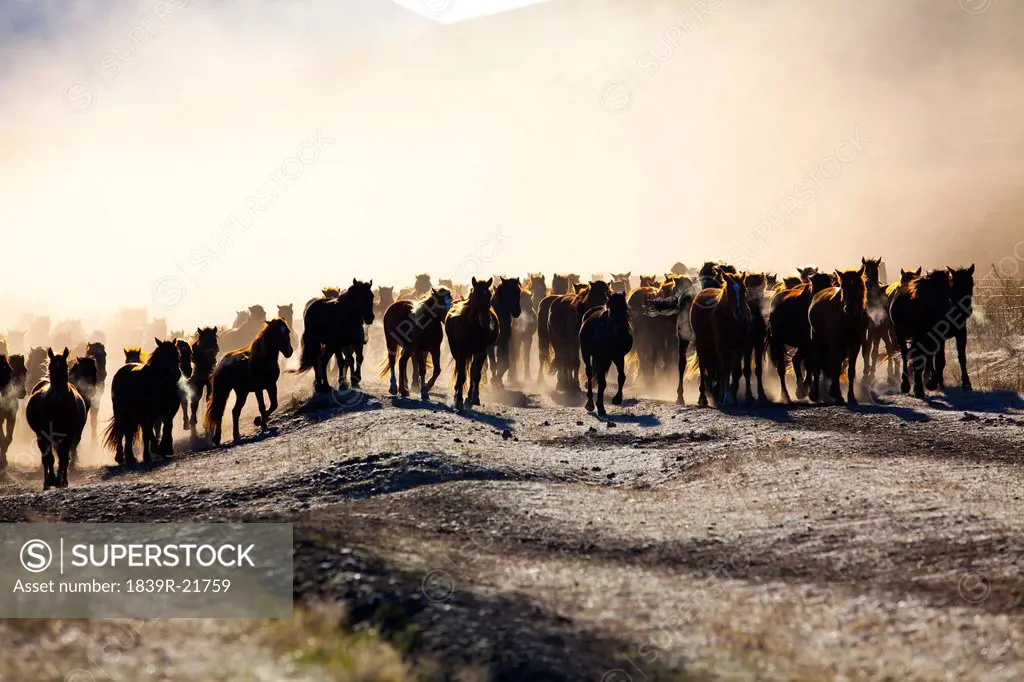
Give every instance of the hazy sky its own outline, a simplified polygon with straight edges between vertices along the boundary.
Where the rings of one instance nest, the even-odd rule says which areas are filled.
[[[100,320],[122,306],[146,306],[175,326],[228,322],[247,304],[303,303],[323,286],[373,278],[375,283],[406,285],[417,271],[463,279],[494,271],[663,272],[675,262],[730,257],[756,268],[787,271],[800,262],[842,267],[864,255],[885,257],[891,267],[1000,258],[1024,235],[1024,103],[1024,4],[1009,0],[911,0],[901,2],[742,0],[552,0],[513,11],[473,18],[521,2],[473,0],[171,0],[144,3],[91,0],[0,0],[0,217],[4,264],[0,287],[0,329],[15,325],[25,311]]]

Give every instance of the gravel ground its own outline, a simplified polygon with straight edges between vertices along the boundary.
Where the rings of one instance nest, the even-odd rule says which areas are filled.
[[[107,465],[79,469],[68,490],[40,493],[38,471],[20,460],[0,490],[0,521],[288,520],[296,523],[295,592],[299,602],[344,604],[346,626],[378,628],[413,659],[437,661],[451,675],[468,667],[487,670],[492,679],[603,679],[607,682],[664,679],[914,679],[1015,680],[1024,678],[1024,581],[1019,568],[1024,545],[1020,467],[1024,404],[1017,395],[951,391],[924,402],[892,395],[860,407],[763,406],[723,410],[681,408],[665,400],[629,399],[605,421],[539,393],[487,394],[483,408],[461,417],[448,410],[441,390],[431,403],[390,398],[376,382],[353,405],[323,397],[308,403],[307,378],[287,378],[297,393],[270,434],[218,449],[184,438],[173,461],[125,474]],[[145,679],[169,679],[178,662],[170,655]],[[100,461],[109,455],[91,454],[83,461]]]

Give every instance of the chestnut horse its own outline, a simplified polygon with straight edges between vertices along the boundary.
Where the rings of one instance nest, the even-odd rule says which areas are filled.
[[[212,377],[212,398],[209,402],[204,420],[204,428],[215,445],[221,445],[222,421],[228,398],[234,392],[235,400],[232,413],[233,421],[233,438],[236,443],[240,440],[239,421],[242,410],[250,393],[255,393],[260,414],[253,422],[264,431],[268,428],[269,417],[278,407],[277,382],[280,375],[279,356],[290,358],[293,352],[291,341],[291,330],[283,320],[275,319],[265,323],[264,327],[248,347],[229,352],[219,361]],[[263,391],[267,393],[269,406],[264,402]]]
[[[453,304],[445,319],[445,330],[451,354],[455,363],[456,375],[454,390],[454,409],[461,413],[466,406],[480,405],[479,390],[483,367],[489,350],[497,340],[499,333],[499,321],[491,306],[491,280],[477,280],[474,276],[469,297]],[[462,398],[468,366],[470,374],[470,384],[465,402]]]
[[[327,377],[327,368],[332,357],[336,358],[339,372],[339,388],[346,388],[345,373],[347,367],[350,371],[352,386],[357,387],[360,381],[365,335],[363,324],[371,325],[375,319],[373,311],[374,297],[371,282],[363,282],[353,279],[352,286],[336,298],[314,300],[305,311],[299,374],[314,369],[314,391],[329,391],[331,387]]]
[[[383,322],[384,334],[388,352],[387,368],[380,375],[390,374],[389,394],[409,397],[409,385],[407,379],[407,364],[412,359],[414,371],[419,374],[422,400],[429,400],[429,394],[441,372],[440,352],[443,339],[444,320],[453,303],[451,292],[445,288],[431,290],[429,295],[417,301],[401,300],[393,303],[384,311]],[[425,377],[428,353],[432,364],[432,376],[428,382]],[[396,383],[395,365],[399,347],[401,351],[399,362],[399,378]]]
[[[609,285],[602,281],[595,281],[587,285],[580,285],[581,289],[574,295],[557,296],[551,302],[547,328],[554,354],[554,360],[550,371],[557,373],[557,387],[561,390],[579,391],[579,373],[580,357],[579,334],[584,316],[591,310],[606,304],[610,293]]]
[[[749,346],[749,337],[751,326],[751,312],[747,303],[743,276],[719,270],[723,285],[719,288],[704,288],[695,296],[691,311],[691,321],[700,373],[699,396],[698,404],[704,408],[708,403],[706,395],[709,383],[718,406],[728,405],[730,396],[734,405],[738,403],[737,398],[743,353]]]
[[[153,453],[168,456],[172,453],[173,412],[168,420],[168,404],[179,405],[181,372],[179,351],[175,342],[156,339],[156,348],[143,363],[126,364],[115,373],[111,385],[111,395],[113,414],[106,431],[106,446],[115,450],[116,463],[128,466],[136,464],[132,445],[138,435],[142,434],[143,460],[149,462]],[[162,438],[158,444],[154,436],[157,423],[162,421]]]
[[[612,399],[614,406],[622,403],[625,380],[625,356],[632,349],[633,339],[630,321],[630,313],[625,293],[609,294],[607,304],[593,308],[585,315],[579,334],[579,343],[587,376],[587,397],[586,410],[594,411],[593,385],[596,377],[598,389],[596,405],[598,415],[605,416],[604,396],[607,384],[606,375],[613,362],[618,372],[618,389]]]
[[[34,433],[42,456],[43,478],[43,489],[47,491],[52,485],[61,488],[68,487],[67,474],[72,454],[80,442],[87,418],[86,403],[69,380],[68,356],[69,352],[66,347],[61,355],[55,355],[51,348],[47,351],[49,358],[49,376],[36,385],[26,407],[27,422]],[[54,473],[54,458],[56,454],[58,469]]]
[[[840,381],[844,360],[847,364],[847,402],[852,405],[858,403],[855,394],[856,361],[866,342],[868,328],[867,289],[864,278],[865,266],[857,270],[835,271],[840,285],[825,289],[814,296],[808,312],[811,334],[810,351],[812,356],[810,393],[811,401],[818,401],[820,376],[823,371],[830,382],[829,393],[837,404],[843,404]]]
[[[783,402],[790,403],[791,399],[786,383],[787,347],[795,348],[792,363],[796,381],[797,398],[802,399],[807,396],[810,368],[808,364],[808,376],[805,377],[804,369],[808,358],[810,339],[810,327],[808,319],[808,312],[814,296],[832,285],[831,277],[826,274],[814,273],[809,283],[803,283],[775,292],[769,306],[767,330],[769,353],[778,373]]]

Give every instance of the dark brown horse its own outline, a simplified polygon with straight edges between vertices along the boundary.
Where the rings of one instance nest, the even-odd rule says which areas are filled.
[[[811,401],[817,401],[821,374],[825,374],[829,381],[829,394],[838,405],[843,403],[840,381],[844,360],[847,366],[847,402],[852,405],[856,404],[856,362],[866,342],[868,326],[867,299],[867,289],[864,278],[865,266],[857,270],[836,271],[840,286],[827,288],[814,296],[808,314],[811,331],[810,353],[812,375],[810,389]]]
[[[949,323],[940,327],[944,340],[951,338],[955,340],[961,374],[961,385],[964,391],[972,391],[972,386],[968,372],[966,351],[967,339],[967,323],[973,312],[973,297],[975,265],[964,268],[947,268],[950,278],[951,288],[949,309],[944,319]],[[945,345],[943,341],[936,355],[933,383],[940,389],[945,387],[944,377],[945,361]]]
[[[97,440],[98,425],[96,423],[96,416],[93,410],[98,411],[98,404],[100,396],[99,388],[99,372],[97,364],[94,358],[87,356],[76,357],[69,370],[69,381],[78,391],[85,403],[87,412],[92,418],[91,427],[94,441]]]
[[[125,364],[141,364],[144,360],[145,354],[141,347],[126,347],[123,349],[125,360]]]
[[[168,404],[179,407],[181,374],[179,353],[175,342],[156,339],[156,348],[143,363],[126,364],[115,373],[111,385],[113,415],[106,432],[106,446],[115,450],[117,463],[129,466],[136,464],[133,447],[136,437],[142,435],[143,461],[150,462],[152,454],[170,455],[172,451],[173,414],[167,420]],[[154,435],[157,422],[161,422],[162,438],[158,444]]]
[[[69,352],[66,347],[61,355],[56,355],[48,348],[49,376],[36,385],[26,407],[27,422],[34,433],[42,456],[43,478],[43,489],[47,491],[52,485],[60,488],[67,487],[67,474],[72,454],[80,442],[86,422],[87,412],[85,401],[69,380],[68,356]],[[57,460],[57,469],[54,473],[54,456]]]
[[[267,320],[267,314],[264,308],[259,305],[248,307],[246,319],[241,325],[236,325],[232,329],[224,330],[219,333],[220,342],[227,348],[240,348],[248,346],[262,330]]]
[[[692,280],[685,276],[676,276],[661,287],[657,298],[647,301],[646,315],[655,314],[671,314],[674,324],[674,335],[677,346],[677,367],[678,371],[677,394],[677,403],[685,406],[684,381],[687,369],[687,356],[690,344],[695,340],[691,320],[691,311],[694,300],[698,292]]]
[[[33,387],[46,376],[47,366],[46,368],[48,349],[41,347],[32,347],[26,360],[27,374],[26,382],[27,386]]]
[[[536,311],[539,310],[540,304],[549,293],[546,281],[545,275],[541,273],[533,273],[529,275],[529,289],[533,304],[532,308]]]
[[[626,294],[630,289],[630,282],[631,272],[612,274],[611,290],[615,293],[621,293]]]
[[[736,405],[743,354],[748,347],[751,324],[751,313],[746,297],[743,277],[726,271],[718,270],[723,282],[720,288],[704,288],[695,296],[691,311],[691,322],[700,374],[699,397],[698,404],[703,407],[709,404],[706,395],[709,389],[713,392],[717,406],[727,405],[730,399]]]
[[[519,318],[522,313],[521,296],[521,284],[519,278],[506,278],[502,277],[500,282],[493,290],[491,306],[499,321],[499,334],[495,344],[489,350],[492,378],[499,389],[504,387],[503,377],[512,365],[510,354],[511,340],[513,328],[513,321]]]
[[[367,283],[353,279],[353,285],[335,299],[319,299],[310,304],[305,312],[299,372],[304,373],[313,368],[315,374],[314,391],[330,391],[330,384],[327,377],[327,368],[332,357],[337,359],[339,374],[339,389],[346,388],[345,371],[350,370],[352,385],[358,386],[361,374],[362,351],[365,340],[363,324],[370,325],[374,322],[372,280]],[[354,359],[348,353],[354,355]]]
[[[421,298],[427,295],[433,287],[429,274],[421,274],[416,276],[414,287],[402,289],[398,296],[398,300],[413,300]]]
[[[222,420],[229,396],[234,392],[235,400],[232,413],[233,421],[233,438],[236,443],[241,439],[239,421],[242,410],[250,393],[255,393],[260,414],[254,422],[263,431],[267,430],[269,417],[278,408],[277,382],[280,375],[279,356],[290,357],[293,352],[291,341],[291,330],[282,319],[267,321],[262,330],[248,347],[228,352],[218,363],[212,378],[212,398],[209,402],[204,421],[204,428],[214,444],[219,446],[222,435]],[[265,404],[263,395],[265,390],[270,405]]]
[[[584,316],[591,310],[607,303],[610,292],[608,284],[602,281],[595,281],[583,286],[576,294],[556,297],[551,303],[547,327],[554,354],[552,369],[557,375],[557,386],[559,390],[576,392],[580,390],[578,377],[580,361],[579,332]]]
[[[375,315],[383,316],[391,305],[395,302],[394,287],[387,287],[379,286],[375,298],[374,311]]]
[[[924,373],[926,367],[933,373],[929,388],[937,388],[939,384],[935,370],[937,354],[944,348],[946,337],[943,328],[952,326],[946,316],[950,315],[952,296],[949,270],[934,270],[913,280],[895,290],[890,308],[890,313],[897,345],[902,355],[901,390],[905,394],[911,389],[910,372],[912,367],[914,375],[914,392],[916,397],[923,398],[925,394]]]
[[[593,385],[596,379],[598,389],[596,405],[598,415],[606,416],[604,397],[607,383],[606,374],[613,363],[618,371],[618,389],[612,399],[613,405],[621,405],[623,397],[623,390],[626,378],[625,367],[625,356],[632,350],[633,339],[630,321],[630,313],[625,293],[611,293],[606,304],[593,308],[585,315],[579,334],[579,342],[587,378],[587,411],[593,411],[595,406],[593,391]]]
[[[387,369],[381,374],[390,373],[390,395],[409,396],[407,373],[408,362],[412,359],[414,371],[419,374],[422,400],[426,401],[441,371],[440,353],[443,339],[445,318],[453,303],[451,293],[447,288],[431,289],[430,295],[418,301],[401,300],[393,303],[386,309],[383,319],[384,334],[388,352]],[[428,354],[432,365],[432,375],[428,382],[425,376]],[[399,377],[397,383],[395,371],[396,358],[399,363]],[[401,356],[398,360],[398,349],[401,348]]]
[[[497,340],[499,332],[499,321],[491,306],[491,280],[477,280],[473,277],[471,293],[467,299],[454,303],[445,320],[445,330],[451,354],[455,363],[456,375],[454,390],[454,409],[461,413],[465,406],[481,405],[479,394],[482,371],[489,350]],[[470,384],[464,404],[463,393],[468,368]]]
[[[751,315],[751,323],[749,339],[749,348],[744,351],[743,365],[746,399],[748,403],[753,402],[754,398],[751,385],[751,369],[756,377],[758,385],[758,401],[763,402],[767,401],[763,380],[763,365],[767,344],[767,317],[770,298],[765,299],[769,289],[767,276],[762,273],[748,273],[744,280],[746,299]]]
[[[650,382],[655,379],[660,369],[668,368],[675,365],[677,347],[676,322],[677,317],[676,300],[672,294],[675,289],[673,281],[657,286],[643,286],[630,292],[627,300],[630,311],[638,369],[637,376],[640,381]],[[659,300],[664,302],[657,309],[654,304]]]
[[[550,339],[548,331],[548,324],[552,302],[560,296],[569,294],[571,286],[568,276],[555,273],[552,282],[551,293],[542,297],[537,303],[538,331],[538,366],[537,383],[543,382],[545,366],[549,362],[550,348]]]
[[[182,410],[184,414],[184,427],[195,433],[198,423],[200,401],[204,399],[208,402],[212,399],[212,379],[219,352],[218,329],[211,327],[197,328],[191,344],[193,370],[188,382],[188,394],[189,402],[182,405]]]
[[[778,373],[783,402],[790,403],[791,399],[786,383],[787,347],[795,349],[792,361],[796,382],[797,399],[803,399],[808,393],[809,369],[806,377],[804,371],[810,344],[810,325],[808,319],[808,312],[814,296],[831,286],[832,281],[830,275],[817,273],[811,276],[811,283],[802,283],[775,293],[770,303],[767,329],[769,353]]]
[[[0,463],[2,470],[6,472],[7,460],[6,456],[13,439],[20,402],[27,394],[26,381],[27,373],[24,356],[15,354],[10,356],[0,356]]]

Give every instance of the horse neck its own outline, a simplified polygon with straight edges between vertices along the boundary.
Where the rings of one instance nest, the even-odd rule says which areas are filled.
[[[254,365],[272,364],[276,365],[281,351],[276,345],[272,344],[266,339],[264,335],[260,335],[254,340],[249,349],[250,355],[250,363]]]
[[[50,376],[48,380],[49,382],[49,393],[65,393],[69,391],[70,387],[70,380],[68,376],[58,377]]]

